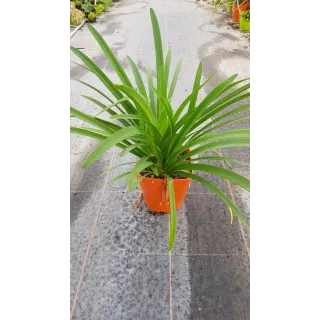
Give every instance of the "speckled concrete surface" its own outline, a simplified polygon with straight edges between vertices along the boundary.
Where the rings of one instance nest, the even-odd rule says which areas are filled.
[[[105,183],[123,170],[123,166],[99,179],[100,174],[110,167],[136,159],[130,156],[119,160],[118,150],[113,149],[94,165],[85,170],[81,166],[82,161],[97,143],[89,138],[72,135],[70,147],[71,159],[71,216],[71,265],[70,279],[71,295],[71,319],[131,320],[160,319],[249,320],[249,232],[242,228],[236,219],[231,226],[228,209],[223,202],[198,183],[192,182],[185,201],[177,214],[177,236],[175,246],[170,255],[167,251],[168,225],[168,215],[151,216],[143,203],[134,214],[133,209],[139,198],[139,191],[128,192],[124,181],[119,180],[113,186]],[[172,64],[176,63],[181,56],[183,63],[173,103],[179,103],[192,88],[194,75],[199,61],[203,61],[203,80],[216,70],[216,75],[208,86],[201,93],[203,97],[212,86],[226,77],[236,73],[241,77],[249,77],[249,43],[247,38],[228,23],[232,20],[225,14],[211,15],[209,7],[203,2],[183,0],[122,0],[100,17],[94,26],[101,33],[131,76],[125,56],[130,55],[142,71],[148,66],[154,68],[155,61],[149,9],[153,6],[158,17],[163,38],[163,48],[173,47]],[[96,62],[116,82],[117,78],[89,31],[84,27],[71,38],[71,45],[80,48]],[[79,96],[85,94],[98,97],[86,87],[72,80],[71,85],[71,105],[91,115],[98,111],[93,104]],[[213,182],[232,197],[249,220],[249,194],[242,190],[215,177],[209,177]],[[71,64],[70,75],[103,89],[98,79],[81,67]],[[248,162],[250,158],[247,149],[226,150],[222,153]],[[249,169],[234,164],[234,170],[249,177]],[[230,126],[230,128],[249,126],[249,120],[240,124]],[[71,119],[72,124],[80,125],[82,121]],[[71,61],[80,62],[72,53]]]

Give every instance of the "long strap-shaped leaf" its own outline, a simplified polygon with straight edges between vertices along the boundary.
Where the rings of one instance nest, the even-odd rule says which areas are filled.
[[[124,148],[120,154],[120,157],[122,157],[126,155],[127,153],[132,152],[133,149],[139,148],[144,145],[146,144],[142,143],[135,143],[137,144],[133,144],[128,146]]]
[[[168,96],[169,101],[172,98],[179,75],[181,69],[182,63],[183,62],[182,59],[180,59],[176,67],[172,80],[169,91]]]
[[[84,53],[77,49],[73,47],[71,47],[71,51],[79,57],[90,69],[101,81],[115,97],[119,100],[123,97],[122,93],[115,87],[113,83],[97,65],[87,56]],[[130,103],[129,101],[123,101],[122,104],[126,111],[132,113],[134,112],[134,108]]]
[[[174,152],[172,156],[175,157],[180,155],[183,151],[192,147],[198,145],[205,143],[227,139],[229,139],[250,138],[250,129],[234,129],[236,130],[231,130],[217,133],[204,136],[197,139],[188,141],[184,146],[179,148]]]
[[[232,162],[244,165],[245,166],[249,166],[249,164],[229,157],[217,156],[204,156],[206,157],[201,157],[188,160],[191,162],[207,160],[214,161],[225,161],[226,163],[231,162]]]
[[[250,139],[233,139],[231,140],[223,140],[207,144],[199,147],[178,158],[176,157],[169,157],[166,164],[166,168],[167,170],[171,169],[174,165],[178,163],[182,163],[185,160],[195,155],[208,151],[213,151],[219,149],[235,147],[249,147],[250,143]]]
[[[209,119],[214,115],[221,111],[227,107],[241,100],[248,98],[250,95],[250,93],[248,93],[238,96],[232,100],[229,100],[232,98],[242,92],[246,90],[247,90],[246,86],[243,87],[231,93],[218,101],[214,104],[209,107],[208,108],[206,114],[197,122],[193,128],[193,129],[198,126],[202,123]]]
[[[162,96],[166,96],[166,84],[165,75],[164,64],[163,53],[161,35],[158,20],[153,9],[151,8],[150,10],[150,14],[153,32],[154,42],[156,57],[156,64],[157,84],[157,88],[160,93]],[[157,103],[157,117],[162,116],[159,113],[161,103],[158,98]],[[161,124],[159,124],[159,128],[161,132]]]
[[[216,118],[200,129],[196,132],[191,134],[192,136],[193,137],[189,140],[191,141],[198,138],[198,137],[203,136],[206,129],[211,127],[214,123],[218,122],[223,119],[232,115],[236,113],[238,113],[247,109],[249,109],[250,105],[249,104],[235,109],[217,118]]]
[[[171,177],[167,176],[167,180],[168,184],[170,199],[170,228],[168,244],[168,250],[171,251],[173,247],[175,241],[176,231],[176,209],[175,200],[174,185],[173,181]]]
[[[190,95],[184,100],[178,108],[174,115],[174,120],[175,122],[179,119],[180,115],[188,103],[188,102],[192,100],[194,96],[197,96],[200,89],[204,87],[213,77],[215,74],[214,72],[209,78],[196,88],[192,91]],[[180,127],[178,122],[176,128],[177,129]],[[185,114],[188,115],[189,113]]]
[[[70,128],[70,132],[76,134],[87,136],[101,141],[106,139],[106,136],[100,134],[87,130],[81,128],[71,127]]]
[[[71,79],[87,86],[88,87],[92,89],[101,95],[105,98],[111,103],[113,103],[113,100],[111,99],[106,95],[98,89],[95,87],[86,82],[83,81],[79,79],[73,78],[71,78]]]
[[[122,102],[128,100],[128,97],[124,97],[108,106],[97,100],[89,96],[83,95],[80,96],[92,102],[98,106],[103,110],[94,116],[96,117],[105,111],[106,113],[107,111],[107,110],[115,106],[116,106]],[[119,111],[123,113],[124,112],[120,109]]]
[[[157,128],[157,124],[156,119],[153,113],[148,104],[147,100],[135,90],[129,87],[121,85],[116,85],[116,87],[120,89],[123,92],[134,102],[136,106],[145,117],[148,118],[151,123],[153,123]],[[131,112],[129,113],[133,114],[136,112]]]
[[[140,131],[135,127],[126,127],[116,132],[104,141],[92,151],[85,161],[83,165],[84,169],[88,167],[96,161],[106,152],[112,147],[118,143],[126,139],[136,135],[140,134]]]
[[[221,177],[230,181],[236,184],[249,191],[250,189],[250,181],[244,177],[236,173],[226,169],[219,167],[211,165],[205,164],[200,164],[184,163],[186,164],[182,164],[178,165],[172,169],[173,171],[178,170],[195,170],[207,172],[214,175]]]
[[[193,146],[212,141],[222,140],[222,139],[243,138],[250,138],[250,129],[233,129],[235,130],[230,130],[213,134],[203,136],[203,137],[194,140],[189,143],[189,142],[185,145],[185,149],[193,147]]]
[[[132,188],[133,184],[136,179],[137,175],[146,168],[153,164],[151,161],[148,161],[149,157],[150,156],[144,156],[138,161],[131,171],[130,175],[127,178],[128,186],[129,190]]]
[[[134,77],[140,93],[147,99],[147,95],[145,87],[140,73],[136,65],[132,59],[128,56],[127,57],[128,61],[131,68],[133,72]]]
[[[102,37],[96,30],[92,25],[88,24],[87,26],[89,30],[95,38],[105,55],[108,60],[111,64],[115,72],[116,72],[120,79],[123,84],[128,86],[133,87],[128,77],[120,64],[110,48]]]
[[[97,119],[93,117],[81,112],[78,110],[74,108],[70,107],[70,114],[78,118],[79,119],[84,121],[101,129],[107,133],[109,134],[113,134],[114,132],[113,128],[99,119]]]
[[[123,173],[115,177],[107,182],[107,184],[111,184],[116,181],[130,174],[132,172],[130,171]]]
[[[172,51],[171,48],[169,48],[167,54],[165,61],[165,71],[166,85],[166,89],[168,86],[170,70],[171,60],[171,55]]]
[[[191,91],[195,91],[200,85],[202,72],[202,62],[200,62],[198,66],[197,73],[196,71],[196,76],[194,81],[193,90]],[[192,111],[195,107],[198,95],[198,91],[196,91],[196,93],[192,98],[189,105],[189,109],[187,110]]]
[[[191,172],[179,171],[175,171],[174,174],[185,177],[192,178],[192,179],[201,183],[214,193],[222,200],[226,203],[229,208],[231,208],[236,215],[243,224],[248,228],[249,228],[248,224],[246,220],[240,211],[236,206],[222,191],[209,181],[195,174],[189,173]]]
[[[216,98],[220,95],[222,90],[232,82],[237,76],[238,75],[233,75],[221,83],[211,91],[207,97],[195,108],[194,112],[190,113],[188,119],[185,124],[180,131],[176,138],[172,139],[169,149],[170,152],[175,144],[176,146],[180,146],[187,135],[190,131],[194,124],[198,119],[204,112],[207,106]]]
[[[152,72],[149,67],[148,69],[147,67],[148,84],[149,91],[149,95],[150,105],[155,117],[157,117],[157,110],[155,100],[153,88],[153,81]]]

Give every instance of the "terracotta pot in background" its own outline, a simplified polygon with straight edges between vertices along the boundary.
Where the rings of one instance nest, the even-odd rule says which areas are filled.
[[[232,12],[233,12],[232,15],[232,20],[235,22],[239,22],[239,14],[238,5],[233,3]],[[249,9],[249,5],[248,3],[244,3],[240,5],[239,4],[240,11],[247,11]]]

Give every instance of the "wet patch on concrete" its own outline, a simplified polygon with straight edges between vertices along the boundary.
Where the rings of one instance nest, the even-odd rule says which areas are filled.
[[[121,23],[119,22],[112,22],[108,24],[106,28],[102,31],[101,32],[102,35],[109,35],[114,33],[118,30],[120,29],[121,25]]]

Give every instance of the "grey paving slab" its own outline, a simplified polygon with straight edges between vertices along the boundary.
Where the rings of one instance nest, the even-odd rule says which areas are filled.
[[[247,320],[250,318],[249,309],[249,296],[250,288],[248,279],[249,275],[249,268],[247,256],[196,256],[186,257],[177,255],[172,257],[172,267],[173,279],[172,283],[173,293],[173,319],[178,319],[191,320],[195,319],[200,320],[214,319],[221,320]],[[190,287],[186,289],[186,285],[182,282],[190,274]],[[185,268],[188,264],[189,268]]]
[[[97,146],[97,142],[87,138],[82,147],[79,143],[76,148],[71,148],[72,152],[70,158],[70,187],[71,191],[94,191],[101,190],[104,184],[106,179],[106,175],[100,177],[101,174],[106,171],[110,167],[112,158],[112,152],[105,153],[101,158],[92,165],[85,169],[82,167],[84,162],[87,157],[91,152]],[[89,145],[85,143],[89,141]]]
[[[71,193],[70,198],[70,226],[71,224],[70,233],[70,286],[72,303],[75,294],[86,252],[94,220],[97,213],[99,203],[101,196],[101,192],[80,192],[78,193]]]
[[[246,253],[241,232],[239,228],[237,219],[230,225],[230,212],[224,202],[215,195],[207,194],[203,194],[201,195],[187,195],[185,200],[187,224],[188,228],[188,252],[191,254],[221,254],[228,253],[237,254]]]
[[[158,320],[169,319],[169,281],[168,256],[163,256],[155,255],[151,256],[134,254],[128,255],[107,255],[103,252],[98,256],[92,256],[92,258],[88,263],[82,285],[77,306],[74,313],[73,319],[82,320],[94,319],[99,320],[122,320],[133,319],[138,320],[153,319]]]
[[[97,226],[92,245],[92,260],[96,254],[100,257],[103,255],[113,254],[136,253],[162,253],[167,255],[168,227],[168,215],[151,215],[143,203],[135,213],[133,210],[136,206],[139,200],[140,192],[106,192],[103,197],[99,222]]]

